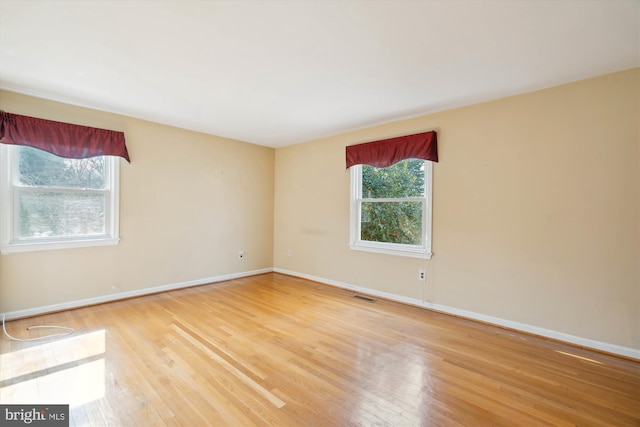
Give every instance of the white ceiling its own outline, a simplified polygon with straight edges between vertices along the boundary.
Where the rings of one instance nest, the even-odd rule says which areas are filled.
[[[112,1],[26,1],[0,0],[0,88],[273,147],[298,143],[370,125],[538,89],[629,68],[640,66],[640,4],[639,0],[545,1],[541,0],[391,1]]]

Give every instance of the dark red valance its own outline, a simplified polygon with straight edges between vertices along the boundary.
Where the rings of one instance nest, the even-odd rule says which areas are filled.
[[[34,147],[65,158],[87,158],[104,155],[109,155],[122,157],[130,162],[123,132],[90,127],[19,115],[0,111],[0,143]]]
[[[346,165],[347,169],[354,165],[361,164],[365,164],[380,168],[390,166],[400,161],[412,158],[416,158],[438,162],[437,145],[437,135],[435,131],[428,132],[392,138],[383,140],[354,145],[346,147]]]

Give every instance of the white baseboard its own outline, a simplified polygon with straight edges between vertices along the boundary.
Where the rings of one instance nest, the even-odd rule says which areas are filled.
[[[267,268],[256,270],[243,272],[200,279],[148,288],[85,299],[22,310],[4,313],[6,320],[29,317],[59,311],[120,300],[162,292],[213,283],[239,278],[272,272],[273,268]]]
[[[379,297],[461,317],[479,321],[564,342],[583,347],[615,354],[634,359],[640,360],[640,349],[636,349],[593,340],[555,331],[482,314],[415,299],[362,287],[319,277],[278,268],[273,268],[274,272],[290,275],[341,288],[353,290],[361,293]]]

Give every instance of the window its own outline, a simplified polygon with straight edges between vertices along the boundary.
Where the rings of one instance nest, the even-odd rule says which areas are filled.
[[[431,259],[432,162],[411,158],[383,168],[360,164],[351,167],[351,249],[405,256]]]
[[[0,179],[0,215],[0,248],[3,253],[22,252],[26,251],[116,244],[118,240],[118,222],[119,158],[111,156],[98,156],[82,159],[63,158],[38,149],[26,146],[0,144],[0,161],[2,165],[2,175]]]

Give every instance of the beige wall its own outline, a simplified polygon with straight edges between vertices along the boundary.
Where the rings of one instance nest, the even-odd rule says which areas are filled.
[[[276,150],[274,266],[282,269],[486,315],[621,346],[640,349],[640,69],[635,69],[504,99],[379,126]],[[434,129],[438,131],[440,162],[434,166],[433,259],[427,261],[349,250],[349,175],[344,168],[344,149],[346,145]],[[427,268],[427,284],[417,281],[417,269]]]
[[[0,108],[14,113],[124,131],[132,162],[121,161],[120,242],[117,246],[0,255],[0,312],[10,312],[224,275],[272,267],[273,230],[274,158],[273,149],[120,116],[38,99],[3,91],[0,95]],[[240,249],[247,253],[244,261],[239,260],[237,254]]]

